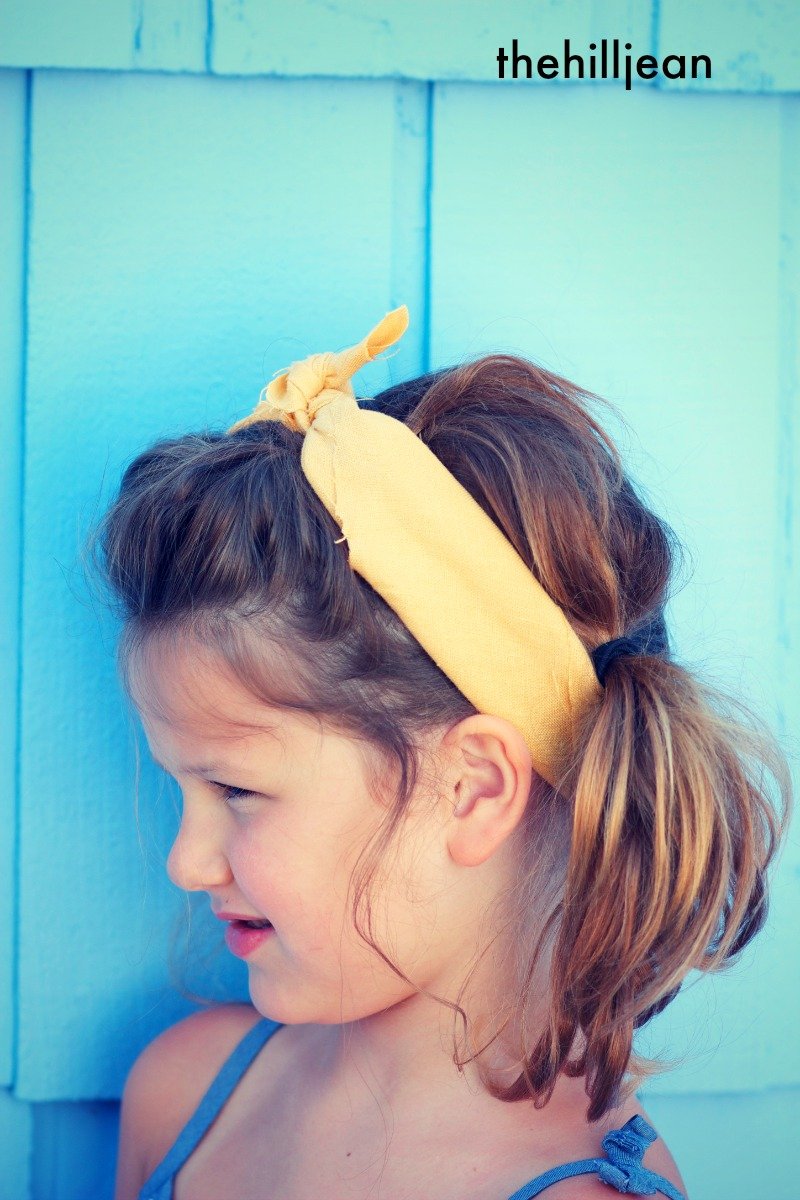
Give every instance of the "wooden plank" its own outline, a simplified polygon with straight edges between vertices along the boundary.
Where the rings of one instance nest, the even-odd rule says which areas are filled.
[[[60,0],[56,5],[47,0],[7,0],[0,8],[0,65],[7,66],[183,71],[205,71],[207,55],[207,2],[202,0],[105,0],[101,3],[90,3],[85,0]]]
[[[537,56],[563,46],[565,35],[588,47],[594,26],[593,5],[587,0],[571,0],[567,8],[557,0],[537,0],[536,5],[522,0],[496,0],[489,12],[484,6],[432,4],[427,0],[392,0],[376,6],[374,0],[343,0],[323,5],[314,0],[294,0],[290,16],[281,4],[263,4],[256,0],[214,0],[212,69],[219,74],[339,75],[365,77],[399,76],[417,79],[464,79],[494,81],[498,79],[497,52],[505,43],[510,53],[513,36],[517,38],[521,52],[528,46]],[[629,11],[627,5],[615,4],[615,14]],[[639,15],[644,5],[635,2],[631,11]]]
[[[444,84],[435,91],[432,236],[432,359],[435,366],[498,349],[519,351],[617,403],[633,429],[622,443],[630,467],[691,549],[693,575],[670,607],[680,659],[750,699],[774,724],[779,719],[779,594],[786,577],[780,564],[778,465],[780,433],[779,201],[781,189],[780,99],[707,97],[702,106],[645,89],[634,99],[613,89],[540,93]],[[690,1063],[661,1080],[664,1087],[683,1090],[732,1089],[797,1081],[800,1062],[788,986],[797,959],[788,925],[800,899],[800,881],[788,857],[782,865],[770,927],[741,967],[729,976],[692,987],[650,1029],[652,1047],[675,1053],[690,1049]],[[788,617],[797,636],[798,605]]]
[[[796,620],[800,600],[800,166],[800,100],[795,96],[780,99],[779,112],[782,165],[780,207],[780,349],[779,382],[780,391],[779,506],[782,539],[779,549],[781,579],[779,593],[780,672],[781,682],[783,729],[790,735],[800,730],[800,631]],[[800,798],[800,778],[797,793]]]
[[[707,53],[712,58],[711,78],[669,80],[659,74],[658,86],[667,90],[734,91],[763,93],[800,90],[800,7],[795,0],[772,0],[767,4],[755,3],[751,0],[718,0],[698,6],[690,0],[662,0],[655,8],[658,21],[658,59],[668,54],[686,55],[688,72],[688,56],[694,53]],[[676,72],[680,67],[676,64],[669,69]]]
[[[777,99],[781,170],[779,206],[779,303],[777,514],[776,556],[778,579],[777,604],[777,672],[778,724],[785,743],[790,748],[796,799],[800,797],[800,611],[800,99],[795,96]],[[770,934],[785,955],[776,954],[764,985],[778,1001],[781,997],[784,1014],[793,1012],[793,997],[800,994],[800,955],[796,953],[800,846],[795,832],[785,846],[782,868],[777,877]],[[789,1022],[768,1022],[762,1031],[766,1059],[779,1063],[785,1054]]]
[[[623,59],[628,46],[632,60],[651,52],[658,57],[659,72],[653,81],[633,79],[633,89],[652,87],[674,90],[795,91],[800,85],[800,10],[794,0],[775,0],[765,7],[746,0],[715,0],[698,11],[692,0],[667,0],[651,7],[646,0],[610,0],[601,7],[586,0],[497,0],[490,13],[476,6],[431,5],[427,0],[383,0],[344,0],[324,5],[315,0],[265,4],[258,0],[111,0],[103,5],[71,0],[52,5],[46,0],[9,0],[0,9],[0,66],[182,71],[293,76],[400,77],[427,80],[497,81],[499,47],[512,54],[512,42],[535,63],[543,55],[554,55],[559,63],[556,79],[540,78],[534,69],[532,83],[542,86],[572,82],[564,79],[565,40],[569,38],[570,52],[584,57],[587,84],[593,43],[598,63],[602,38],[611,47],[615,38]],[[684,73],[691,76],[691,54],[708,54],[712,62],[710,80],[699,67],[698,78],[668,79],[663,70],[680,71],[677,59],[664,68],[665,55],[685,56]]]
[[[360,338],[398,299],[395,286],[421,287],[393,265],[394,243],[416,245],[419,197],[401,214],[392,191],[396,172],[424,162],[413,96],[393,82],[240,80],[43,72],[34,88],[32,170],[36,200],[31,241],[26,523],[21,854],[20,1048],[17,1094],[31,1101],[115,1097],[137,1049],[192,1006],[171,985],[166,968],[172,921],[185,914],[181,896],[165,877],[164,859],[177,827],[174,784],[160,796],[155,768],[142,771],[141,848],[133,818],[134,746],[114,676],[114,625],[92,603],[81,583],[79,554],[87,528],[105,507],[125,462],[154,438],[227,425],[250,410],[273,372],[311,351],[343,347]],[[203,967],[192,985],[199,989],[217,972],[217,995],[246,997],[246,968],[223,949],[221,966]],[[397,359],[371,364],[358,378],[360,394],[368,395],[400,377]],[[193,945],[220,946],[218,921],[200,921]],[[402,374],[420,370],[407,350]]]
[[[775,1200],[796,1200],[797,1186],[794,1146],[800,1111],[800,1088],[780,1088],[738,1095],[652,1096],[642,1092],[642,1101],[658,1132],[667,1142],[680,1168],[690,1197],[705,1197],[711,1200],[754,1200],[757,1196]]]
[[[31,1164],[34,1140],[32,1106],[17,1100],[6,1088],[0,1088],[0,1199],[5,1200],[28,1200],[31,1194]]]
[[[116,1102],[96,1102],[78,1103],[42,1103],[34,1106],[34,1129],[30,1200],[113,1200],[119,1125],[119,1106]]]
[[[0,275],[6,283],[0,291],[0,444],[3,448],[3,466],[0,472],[0,945],[10,949],[0,956],[0,1087],[13,1083],[15,1001],[13,980],[16,919],[16,830],[19,648],[23,413],[25,320],[24,288],[26,247],[27,95],[25,71],[0,71],[0,161],[5,165],[0,174]]]
[[[414,81],[398,81],[395,85],[392,174],[390,183],[392,212],[390,283],[393,307],[405,303],[409,309],[409,328],[388,362],[390,380],[395,382],[420,373],[426,362],[429,313],[427,287],[428,230],[430,125],[433,85]]]

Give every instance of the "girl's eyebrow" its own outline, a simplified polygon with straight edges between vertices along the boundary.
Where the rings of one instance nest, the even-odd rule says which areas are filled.
[[[235,771],[236,769],[221,761],[211,761],[204,764],[199,764],[187,766],[182,769],[182,773],[192,776],[205,777],[211,774],[220,773],[224,774],[230,771]],[[155,763],[168,773],[171,773],[164,763],[152,756]]]

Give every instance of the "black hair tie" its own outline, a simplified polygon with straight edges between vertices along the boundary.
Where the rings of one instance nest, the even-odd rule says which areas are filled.
[[[668,652],[668,641],[663,611],[658,613],[646,624],[628,635],[613,639],[596,647],[590,654],[600,683],[605,685],[605,677],[610,666],[617,658],[628,655],[646,655],[665,656]]]

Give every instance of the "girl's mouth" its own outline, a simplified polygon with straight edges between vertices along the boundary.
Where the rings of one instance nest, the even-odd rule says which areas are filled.
[[[267,921],[258,922],[254,921],[233,920],[228,923],[225,934],[226,944],[231,951],[238,956],[243,958],[254,952],[274,931],[272,925]]]

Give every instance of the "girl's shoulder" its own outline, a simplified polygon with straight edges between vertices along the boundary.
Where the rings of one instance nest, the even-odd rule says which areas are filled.
[[[141,1051],[128,1073],[121,1103],[116,1200],[135,1194],[171,1147],[226,1060],[249,1030],[262,1016],[250,1003],[224,1003],[192,1013],[164,1030]]]
[[[638,1195],[679,1196],[688,1200],[686,1185],[672,1153],[637,1097],[633,1093],[594,1122],[588,1122],[581,1080],[563,1079],[547,1106],[534,1109],[532,1100],[501,1106],[494,1134],[489,1129],[489,1141],[501,1150],[503,1184],[509,1196],[518,1200],[542,1193],[542,1200],[611,1200],[622,1191]],[[481,1131],[475,1130],[470,1145],[484,1144]]]
[[[653,1128],[649,1117],[639,1103],[633,1100],[594,1126],[585,1125],[584,1129],[560,1130],[548,1141],[547,1164],[540,1160],[531,1179],[543,1183],[548,1176],[555,1175],[544,1189],[541,1200],[609,1200],[623,1191],[638,1195],[657,1195],[659,1200],[670,1194],[669,1184],[685,1200],[689,1200],[685,1182],[669,1148],[659,1135],[651,1144],[629,1136],[627,1123],[633,1117],[641,1118]],[[607,1178],[596,1170],[573,1176],[566,1172],[560,1178],[557,1169],[580,1160],[595,1160],[606,1164]],[[601,1138],[609,1134],[615,1145],[605,1152],[600,1146]],[[638,1150],[630,1144],[631,1140],[640,1142]],[[524,1176],[524,1157],[520,1177]]]
[[[633,1104],[624,1113],[625,1120],[631,1117],[641,1117],[657,1135],[654,1141],[646,1147],[642,1159],[642,1165],[646,1170],[662,1177],[672,1184],[688,1200],[687,1188],[676,1161],[659,1128],[638,1099],[634,1098]],[[621,1119],[614,1119],[613,1126],[621,1129],[624,1123]],[[602,1195],[609,1197],[609,1187]],[[614,1195],[613,1188],[610,1195]]]
[[[168,1027],[144,1048],[128,1073],[122,1105],[116,1200],[135,1200],[140,1189],[170,1149],[226,1060],[253,1026],[261,1020],[261,1014],[249,1003],[228,1003],[197,1011]],[[609,1200],[616,1192],[595,1175],[566,1178],[547,1188],[545,1195],[553,1200]],[[687,1197],[685,1184],[669,1148],[660,1136],[645,1152],[643,1166],[667,1179]],[[581,1135],[566,1138],[555,1153],[560,1163],[597,1154],[597,1128],[584,1145]],[[613,1126],[619,1125],[636,1113],[652,1124],[645,1110],[633,1099],[614,1114]],[[286,1039],[280,1058],[293,1057],[298,1048],[292,1036]],[[517,1172],[517,1183],[526,1179],[524,1155]],[[554,1167],[557,1162],[550,1160],[545,1166]],[[303,1032],[290,1027],[289,1034]]]

